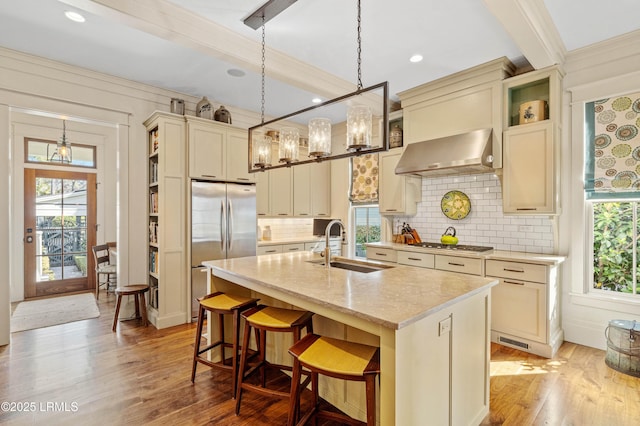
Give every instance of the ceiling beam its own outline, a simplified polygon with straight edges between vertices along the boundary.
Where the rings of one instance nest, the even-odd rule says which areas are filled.
[[[503,26],[534,69],[538,69],[557,64],[563,65],[567,53],[566,48],[546,7],[543,0],[483,0],[489,10]]]
[[[161,38],[201,52],[206,55],[225,61],[239,68],[259,74],[261,70],[261,43],[234,32],[223,26],[165,0],[59,0],[61,2],[96,15],[105,17]],[[267,46],[266,51],[269,66],[264,70],[267,76],[298,88],[330,99],[354,91],[356,87],[354,83],[343,79]]]

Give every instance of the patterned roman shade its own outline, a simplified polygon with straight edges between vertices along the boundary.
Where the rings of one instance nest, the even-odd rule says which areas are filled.
[[[633,198],[640,197],[640,92],[600,100],[586,104],[586,138],[587,142],[585,188],[589,199]]]
[[[355,204],[369,204],[378,202],[378,188],[379,184],[378,165],[378,153],[368,154],[351,158],[352,177],[351,182],[350,201]]]

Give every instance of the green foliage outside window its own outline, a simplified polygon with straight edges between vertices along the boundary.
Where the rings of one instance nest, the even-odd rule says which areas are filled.
[[[636,202],[605,202],[593,204],[594,228],[594,262],[593,266],[594,274],[593,288],[626,293],[633,293],[634,284],[633,273],[633,255],[637,248],[637,237],[638,231],[633,219],[633,211],[636,207]]]

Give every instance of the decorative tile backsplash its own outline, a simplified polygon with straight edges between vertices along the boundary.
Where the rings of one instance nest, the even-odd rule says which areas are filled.
[[[546,216],[504,216],[502,209],[502,188],[498,177],[492,173],[422,178],[422,201],[418,203],[416,216],[395,217],[393,222],[395,234],[404,221],[416,229],[423,241],[439,242],[441,236],[448,226],[452,226],[456,229],[460,244],[490,246],[495,249],[548,254],[553,254],[554,248],[552,221]],[[457,190],[466,194],[472,203],[470,213],[463,220],[450,220],[441,212],[441,202],[443,195],[452,190]]]

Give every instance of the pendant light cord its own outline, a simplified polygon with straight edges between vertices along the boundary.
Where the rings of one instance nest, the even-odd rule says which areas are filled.
[[[262,18],[262,44],[261,49],[262,47],[261,54],[262,54],[261,61],[262,61],[261,66],[261,124],[264,124],[265,106],[265,17],[263,13]]]
[[[357,87],[358,92],[363,88],[361,72],[361,12],[361,1],[359,0],[357,2],[357,82],[358,80]]]

